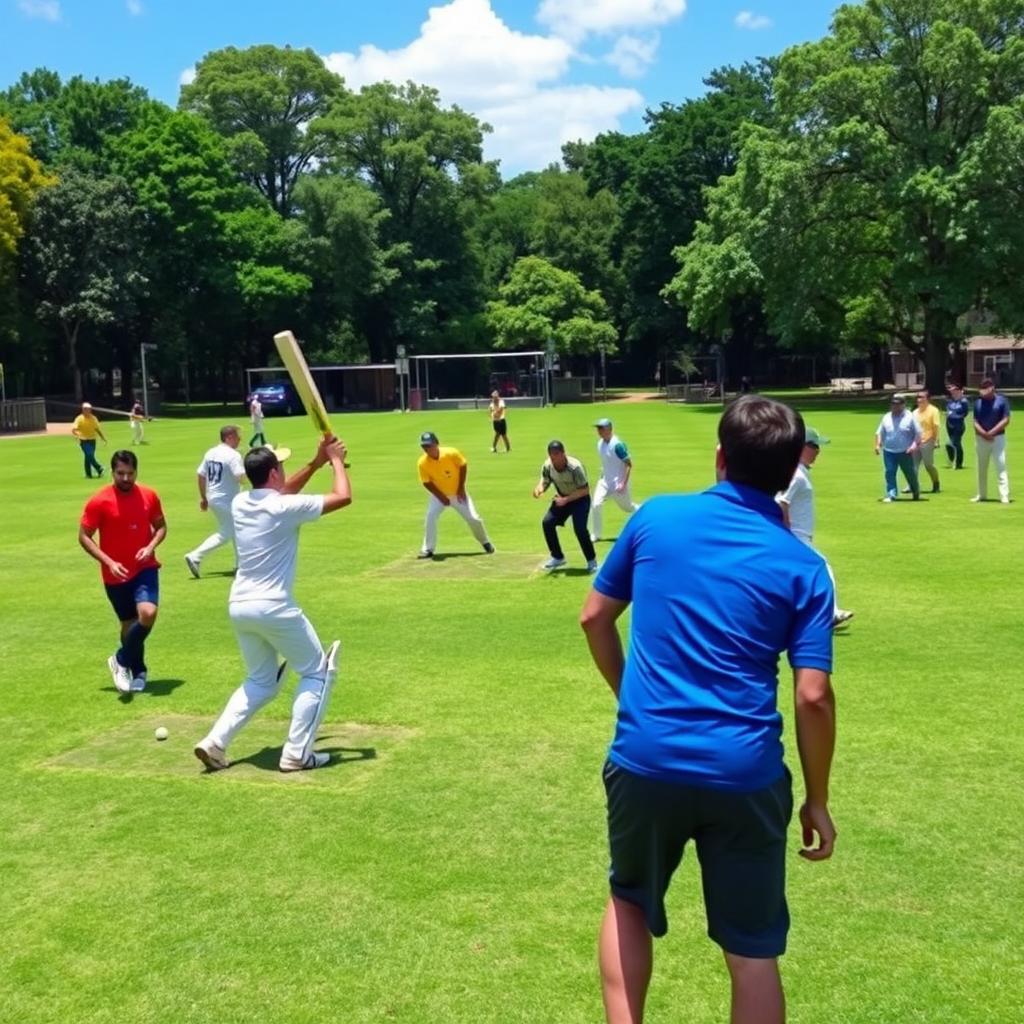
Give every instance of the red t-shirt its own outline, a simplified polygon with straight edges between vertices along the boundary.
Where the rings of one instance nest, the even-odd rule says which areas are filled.
[[[147,568],[159,568],[160,564],[154,556],[142,562],[136,562],[136,552],[149,543],[155,531],[155,522],[163,517],[160,500],[154,491],[136,483],[128,493],[122,492],[114,485],[109,485],[98,492],[87,502],[81,518],[81,525],[88,531],[98,530],[100,535],[99,546],[103,553],[126,568],[130,577]],[[100,566],[104,583],[115,584],[126,582],[112,575],[104,564]]]

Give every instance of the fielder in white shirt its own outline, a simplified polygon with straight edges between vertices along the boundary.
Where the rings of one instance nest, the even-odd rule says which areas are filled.
[[[632,462],[627,447],[613,432],[611,419],[603,418],[594,423],[599,435],[597,449],[601,465],[601,476],[593,489],[591,509],[591,540],[596,541],[602,537],[603,519],[602,506],[609,497],[626,513],[630,514],[638,509],[639,505],[632,500],[629,483],[632,467]]]
[[[240,431],[236,425],[227,425],[220,429],[220,443],[207,451],[196,470],[200,510],[212,512],[217,524],[217,530],[203,541],[200,546],[184,556],[185,563],[193,577],[200,578],[200,564],[204,556],[224,545],[234,541],[234,531],[231,513],[231,503],[240,490],[240,485],[245,476],[243,461],[237,450],[240,443]]]
[[[829,440],[812,428],[807,428],[803,447],[798,465],[788,489],[778,494],[776,499],[783,513],[784,521],[794,535],[812,548],[815,523],[815,512],[810,470],[819,454],[822,445],[828,444]],[[833,615],[833,628],[842,625],[851,619],[854,613],[840,608],[836,602]],[[836,582],[830,564],[825,560],[827,570],[836,593]]]
[[[351,503],[351,489],[344,463],[345,447],[339,440],[329,436],[322,441],[313,460],[286,480],[279,457],[286,458],[286,449],[277,453],[266,447],[249,450],[243,463],[253,490],[239,494],[231,503],[239,566],[229,597],[229,615],[247,670],[245,681],[233,694],[209,733],[194,748],[195,754],[210,771],[229,767],[226,751],[233,737],[259,709],[272,700],[281,688],[285,665],[278,666],[279,654],[299,675],[287,741],[283,746],[279,767],[284,772],[314,769],[329,764],[330,754],[312,749],[337,672],[338,640],[325,652],[309,620],[295,602],[292,591],[296,569],[299,527]],[[299,493],[315,472],[329,462],[334,476],[331,493],[304,497]]]

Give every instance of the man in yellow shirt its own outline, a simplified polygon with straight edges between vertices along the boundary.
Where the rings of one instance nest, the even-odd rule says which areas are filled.
[[[436,434],[428,431],[421,435],[420,443],[423,453],[417,464],[419,479],[429,494],[423,544],[418,558],[433,559],[437,541],[437,519],[446,508],[452,508],[466,521],[471,531],[487,554],[494,554],[494,547],[490,542],[485,528],[466,489],[467,463],[461,452],[451,447],[440,447]]]
[[[84,457],[85,477],[92,478],[92,469],[96,470],[96,477],[102,477],[102,467],[95,457],[96,440],[97,436],[106,444],[107,440],[100,427],[90,403],[84,402],[81,408],[81,413],[75,418],[72,428],[72,435],[77,438]]]
[[[939,442],[941,420],[939,410],[931,404],[928,390],[924,389],[917,393],[915,409],[913,415],[921,430],[920,444],[913,454],[915,467],[920,480],[920,470],[922,463],[932,483],[932,493],[939,493],[940,487],[939,476],[934,464],[934,454]]]

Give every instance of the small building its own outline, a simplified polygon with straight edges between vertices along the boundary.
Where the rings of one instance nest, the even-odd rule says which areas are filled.
[[[976,388],[982,379],[991,378],[997,387],[1024,387],[1024,338],[1000,335],[979,335],[969,338],[966,343],[967,365],[967,387]]]

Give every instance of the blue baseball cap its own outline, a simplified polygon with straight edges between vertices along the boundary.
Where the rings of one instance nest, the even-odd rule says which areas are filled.
[[[421,434],[420,440],[420,444],[422,447],[431,446],[439,443],[437,436],[434,432],[426,431]]]

